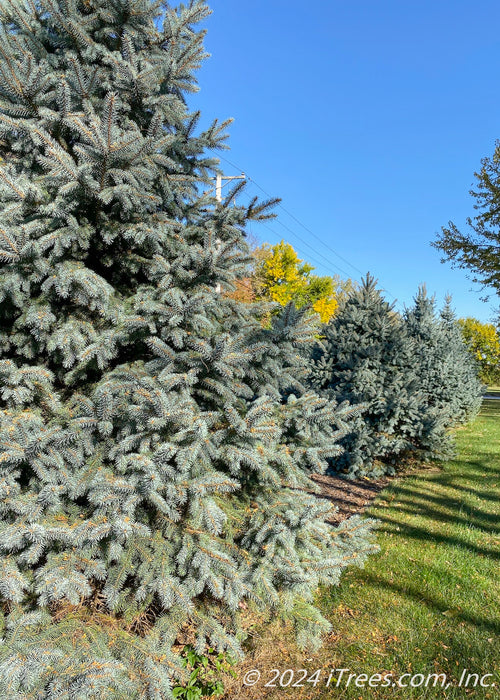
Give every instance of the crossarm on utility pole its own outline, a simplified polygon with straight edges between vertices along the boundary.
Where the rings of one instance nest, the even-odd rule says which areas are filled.
[[[228,182],[234,180],[245,179],[246,177],[244,173],[240,175],[236,176],[224,176],[220,174],[216,174],[216,198],[218,202],[222,202],[222,193],[223,181]]]

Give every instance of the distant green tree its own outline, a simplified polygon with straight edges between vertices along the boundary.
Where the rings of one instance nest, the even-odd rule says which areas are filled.
[[[432,245],[444,254],[442,262],[450,261],[455,266],[470,271],[472,280],[492,289],[500,296],[500,141],[497,140],[493,156],[482,158],[480,171],[475,173],[476,188],[469,192],[475,200],[474,209],[478,212],[476,216],[467,218],[468,231],[460,231],[454,223],[450,221],[447,227],[442,227],[442,231]]]

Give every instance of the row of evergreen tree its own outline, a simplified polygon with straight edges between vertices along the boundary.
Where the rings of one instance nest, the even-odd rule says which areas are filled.
[[[448,298],[440,314],[436,313],[435,300],[427,295],[425,287],[420,288],[413,305],[400,316],[384,298],[374,279],[368,274],[358,290],[351,293],[324,329],[322,341],[317,343],[312,354],[310,383],[317,392],[340,404],[345,401],[364,409],[354,418],[353,430],[339,441],[345,451],[331,463],[331,469],[345,473],[350,477],[393,474],[406,457],[413,454],[443,458],[449,457],[454,449],[449,427],[465,422],[475,416],[481,404],[482,385],[478,378],[478,366],[465,343]]]
[[[363,421],[380,414],[383,401],[394,403],[394,417],[380,422],[376,435],[390,442],[421,442],[433,450],[453,417],[444,410],[451,397],[435,393],[432,375],[443,370],[430,363],[427,387],[420,368],[410,375],[421,393],[409,389],[406,374],[411,358],[421,352],[423,366],[430,356],[417,341],[405,345],[393,329],[400,323],[388,310],[359,375],[358,388],[341,389],[332,361],[336,326],[328,326],[324,356],[316,356],[318,392],[311,388],[307,361],[319,330],[312,315],[290,306],[271,318],[269,308],[243,303],[223,293],[246,275],[250,258],[244,232],[249,221],[268,217],[268,204],[252,201],[249,206],[232,206],[235,189],[220,204],[208,191],[219,164],[209,153],[224,146],[227,126],[216,121],[203,131],[198,128],[199,115],[189,112],[186,95],[196,89],[196,72],[204,57],[203,32],[195,27],[210,12],[203,0],[192,0],[178,7],[148,0],[0,0],[0,629],[0,691],[11,700],[111,700],[164,700],[171,697],[172,680],[185,673],[176,642],[188,635],[200,653],[208,646],[241,654],[241,612],[249,605],[291,621],[302,644],[314,645],[329,625],[313,602],[318,583],[336,583],[346,565],[362,562],[372,548],[371,522],[353,518],[335,530],[324,523],[331,504],[308,493],[312,471],[324,471],[341,453],[340,439],[359,466],[389,455],[360,434],[360,402],[366,403]],[[364,315],[362,295],[348,301],[353,308],[352,343],[359,348],[362,330],[377,320],[372,312]],[[400,393],[422,427],[395,432],[396,424],[406,425],[396,404]],[[381,369],[369,368],[375,354],[393,353],[380,394]],[[357,439],[366,441],[370,449],[354,447]],[[370,281],[363,294],[376,296]],[[426,395],[426,408],[412,397]],[[370,397],[360,390],[372,382]]]

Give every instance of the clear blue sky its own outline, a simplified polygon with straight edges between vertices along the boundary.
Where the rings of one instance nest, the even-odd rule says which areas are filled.
[[[221,154],[237,165],[237,169],[223,161],[226,174],[237,174],[241,168],[265,191],[282,198],[283,209],[269,227],[253,226],[253,232],[260,240],[274,243],[284,238],[322,274],[345,272],[358,280],[361,275],[333,253],[333,249],[362,272],[370,271],[398,301],[398,308],[410,304],[419,284],[425,282],[440,304],[448,291],[452,296],[458,316],[472,315],[486,322],[495,318],[500,301],[497,296],[485,304],[465,273],[439,261],[441,256],[429,243],[450,219],[460,227],[474,210],[469,192],[482,157],[492,154],[496,139],[500,137],[500,3],[489,0],[405,0],[318,0],[304,3],[297,0],[208,0],[213,13],[207,22],[206,46],[211,55],[199,73],[200,91],[189,103],[202,111],[205,125],[211,117],[233,117],[229,152]],[[248,194],[261,193],[252,182]]]

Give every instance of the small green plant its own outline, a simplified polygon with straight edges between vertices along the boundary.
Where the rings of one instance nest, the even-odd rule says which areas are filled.
[[[211,697],[223,695],[224,685],[221,676],[225,674],[229,674],[236,678],[236,672],[231,668],[236,662],[227,652],[216,653],[213,648],[209,648],[206,654],[198,654],[192,645],[186,645],[182,651],[183,666],[189,670],[189,678],[187,684],[182,686],[174,686],[172,695],[178,700],[197,700],[203,697]]]

